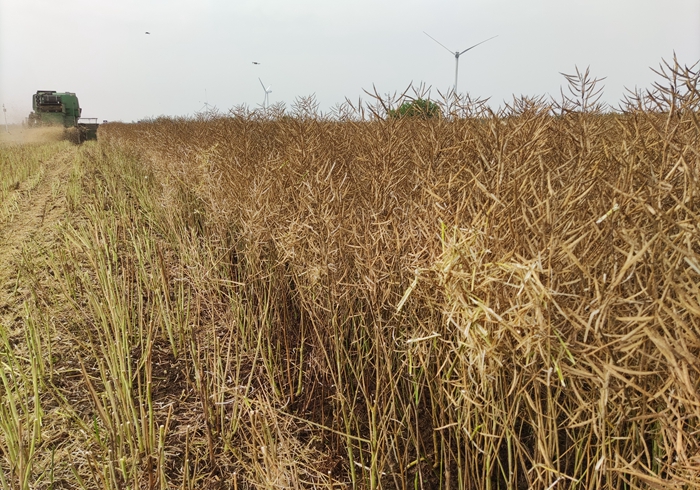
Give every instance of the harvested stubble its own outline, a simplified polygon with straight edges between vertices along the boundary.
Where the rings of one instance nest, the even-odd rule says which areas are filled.
[[[105,173],[115,161],[132,161],[123,183],[137,202],[155,199],[154,206],[128,215],[134,229],[147,228],[162,251],[151,250],[119,225],[114,240],[130,244],[144,273],[154,284],[124,277],[123,286],[142,315],[146,290],[160,306],[148,332],[137,352],[135,370],[152,369],[156,352],[167,352],[170,385],[160,400],[158,390],[143,392],[153,407],[178,402],[189,407],[162,415],[160,433],[144,436],[152,447],[133,451],[163,469],[156,478],[191,487],[196,481],[262,488],[328,486],[350,483],[366,488],[691,488],[700,484],[700,131],[695,90],[663,105],[664,92],[655,93],[656,110],[628,104],[626,113],[569,112],[554,117],[549,105],[518,100],[506,112],[477,118],[338,122],[310,116],[303,106],[290,116],[267,120],[252,114],[190,120],[162,119],[134,125],[108,124],[100,129],[100,149],[89,157]],[[113,397],[106,386],[91,387],[96,405]],[[138,480],[138,460],[123,477]],[[115,427],[103,438],[129,436]],[[114,257],[129,252],[115,245]]]

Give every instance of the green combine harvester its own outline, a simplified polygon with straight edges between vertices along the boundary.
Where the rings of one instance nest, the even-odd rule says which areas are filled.
[[[68,92],[62,93],[54,91],[38,91],[32,97],[32,105],[33,111],[29,116],[27,120],[29,127],[48,126],[61,126],[67,129],[76,128],[77,139],[80,144],[84,141],[97,139],[98,122],[96,118],[81,118],[81,110],[76,94]]]

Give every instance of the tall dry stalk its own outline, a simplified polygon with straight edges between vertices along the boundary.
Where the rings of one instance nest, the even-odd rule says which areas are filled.
[[[105,136],[105,147],[136,146],[165,187],[167,205],[184,211],[189,229],[221,246],[220,270],[231,278],[231,294],[239,296],[244,335],[257,342],[253,365],[261,367],[255,382],[283,415],[288,413],[321,429],[322,444],[343,459],[338,473],[366,487],[536,488],[671,484],[697,481],[698,380],[698,173],[697,72],[666,64],[669,87],[658,85],[643,106],[630,99],[621,114],[605,114],[597,102],[596,82],[586,70],[568,78],[573,96],[553,106],[541,99],[516,99],[501,113],[462,119],[362,121],[337,122],[313,115],[313,101],[299,100],[288,117],[258,120],[256,113],[197,121],[159,120],[136,126],[111,126]],[[658,103],[655,111],[646,110],[650,98]],[[178,205],[183,196],[195,209]]]

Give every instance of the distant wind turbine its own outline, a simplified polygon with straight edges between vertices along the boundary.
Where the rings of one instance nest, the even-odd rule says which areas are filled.
[[[448,48],[427,33],[428,32],[422,31],[434,41],[447,50],[455,56],[455,75],[454,92],[455,98],[457,97],[458,75],[458,69],[459,57],[463,54],[472,49],[498,36],[494,36],[478,43],[462,51],[453,51]]]
[[[259,79],[259,80],[265,92],[265,96],[263,104],[263,109],[267,109],[269,102],[269,95],[272,91],[270,85],[266,88],[264,84],[260,78]]]
[[[208,104],[208,100],[207,89],[205,89],[205,100],[203,104],[202,108],[200,108],[200,113],[203,109],[204,111],[205,112],[209,112],[213,110],[211,109],[215,109],[215,107]]]

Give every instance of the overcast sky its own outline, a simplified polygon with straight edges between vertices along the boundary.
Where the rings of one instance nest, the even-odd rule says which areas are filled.
[[[498,37],[460,56],[459,91],[490,100],[494,108],[518,95],[557,95],[564,80],[560,72],[570,73],[590,66],[593,75],[605,78],[605,102],[619,102],[625,87],[647,88],[658,77],[649,69],[676,54],[683,65],[700,61],[700,0],[685,0],[261,0],[0,0],[0,102],[6,105],[9,122],[20,121],[31,111],[31,95],[39,89],[77,92],[85,117],[129,121],[161,115],[192,115],[207,103],[222,110],[241,104],[260,106],[265,95],[257,77],[271,87],[270,103],[282,101],[289,106],[297,96],[315,95],[324,111],[347,97],[354,100],[375,86],[380,93],[400,91],[411,83],[446,92],[454,83],[455,56],[423,34],[424,30],[452,50],[461,50],[492,36]]]

